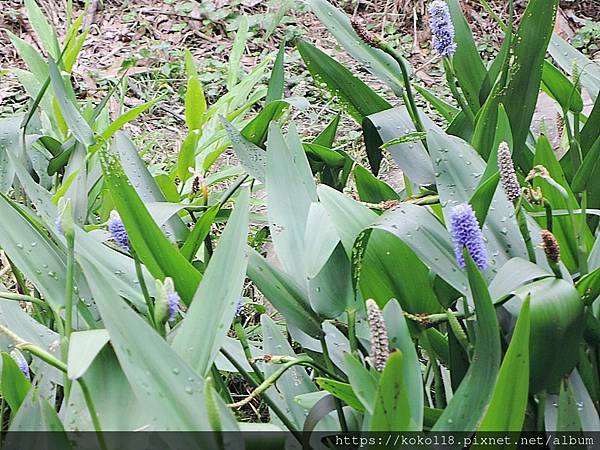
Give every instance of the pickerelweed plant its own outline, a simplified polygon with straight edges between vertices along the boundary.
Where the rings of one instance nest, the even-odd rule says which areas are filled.
[[[49,56],[46,60],[18,36],[10,37],[29,70],[13,70],[33,100],[27,115],[0,121],[1,245],[16,287],[0,291],[0,331],[2,335],[2,414],[8,414],[8,430],[39,429],[50,422],[59,431],[97,430],[100,445],[105,446],[103,432],[114,430],[289,430],[298,444],[308,445],[312,431],[599,431],[600,239],[596,239],[600,201],[597,160],[600,149],[600,68],[553,32],[558,0],[530,0],[516,30],[512,4],[507,22],[497,20],[506,37],[493,62],[483,61],[457,0],[431,2],[429,11],[435,58],[442,61],[453,102],[447,102],[420,84],[402,51],[324,0],[307,0],[310,8],[351,55],[389,86],[398,99],[383,98],[340,63],[305,40],[295,45],[316,82],[339,99],[340,113],[314,138],[304,138],[286,112],[301,103],[284,96],[284,48],[240,79],[237,70],[249,25],[243,19],[237,33],[227,94],[208,107],[191,55],[186,58],[185,137],[174,168],[151,172],[122,128],[160,98],[111,118],[105,108],[110,94],[97,105],[79,100],[70,75],[86,31],[80,31],[83,15],[73,20],[64,38],[58,40],[33,0],[26,0],[30,20]],[[556,101],[564,133],[558,150],[544,132],[531,127],[540,91]],[[347,114],[362,128],[369,168],[335,145],[340,115]],[[386,152],[404,172],[405,187],[399,192],[377,177]],[[231,145],[240,165],[217,168],[214,161]],[[583,91],[595,101],[592,111],[584,109]],[[219,448],[219,435],[213,441],[188,447]],[[259,83],[272,61],[272,71],[265,88]],[[44,417],[38,428],[29,418]],[[343,192],[355,187],[357,199]],[[417,107],[418,94],[428,107]]]

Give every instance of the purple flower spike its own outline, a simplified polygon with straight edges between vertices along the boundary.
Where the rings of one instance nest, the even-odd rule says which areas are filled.
[[[180,297],[177,292],[173,291],[174,292],[169,292],[167,295],[167,301],[169,316],[169,320],[173,320],[176,316],[179,309],[180,301]]]
[[[121,249],[127,252],[130,250],[129,244],[129,240],[128,235],[120,216],[117,211],[113,210],[110,214],[110,217],[107,224],[109,232],[110,232],[114,240]]]
[[[26,360],[22,354],[18,351],[16,350],[12,350],[14,351],[11,351],[10,355],[16,363],[19,368],[26,378],[31,382],[31,378],[28,364]]]
[[[485,247],[484,240],[478,221],[472,208],[469,204],[465,203],[455,206],[451,214],[451,230],[455,246],[455,256],[458,264],[463,270],[466,266],[463,255],[463,248],[466,248],[473,259],[477,267],[481,270],[487,269],[487,252]]]
[[[432,44],[434,49],[443,57],[450,57],[456,52],[457,46],[455,42],[455,32],[447,4],[442,0],[434,0],[429,6],[428,10],[430,17],[430,28],[433,36],[433,40]]]

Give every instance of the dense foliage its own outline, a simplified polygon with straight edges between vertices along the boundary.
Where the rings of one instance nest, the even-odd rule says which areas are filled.
[[[151,172],[122,128],[161,99],[125,111],[112,121],[107,108],[112,91],[98,104],[77,97],[70,75],[86,35],[81,16],[73,19],[65,37],[59,39],[33,0],[26,0],[30,21],[48,55],[46,59],[17,35],[9,37],[29,70],[12,69],[32,99],[27,114],[0,119],[0,244],[17,284],[0,292],[1,390],[5,430],[289,430],[302,441],[301,431],[598,431],[600,399],[600,239],[596,239],[600,209],[600,100],[600,67],[553,32],[558,0],[531,0],[516,26],[512,5],[508,21],[497,20],[506,37],[494,60],[483,61],[457,0],[431,1],[429,13],[434,49],[443,62],[451,104],[420,84],[400,51],[324,0],[307,0],[310,7],[346,51],[389,87],[398,98],[383,98],[348,69],[306,40],[294,43],[315,82],[344,108],[313,140],[302,137],[290,116],[299,99],[284,98],[284,48],[240,78],[234,70],[227,81],[228,93],[208,106],[192,56],[186,58],[185,118],[188,132],[173,166]],[[368,168],[335,146],[341,114],[354,118],[363,131]],[[560,142],[554,144],[532,121],[540,91],[559,105]],[[388,153],[404,174],[404,190],[396,191],[377,176]],[[230,57],[236,68],[245,46],[247,24],[240,28]],[[240,165],[222,165],[219,157],[231,147]],[[586,95],[596,102],[591,111],[583,107]],[[268,87],[259,84],[271,66]]]

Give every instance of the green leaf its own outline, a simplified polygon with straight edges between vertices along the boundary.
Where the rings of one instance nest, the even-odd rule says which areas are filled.
[[[121,115],[113,122],[99,135],[98,139],[100,143],[106,142],[110,139],[125,125],[130,122],[134,120],[141,114],[156,104],[156,103],[162,99],[160,97],[149,102],[142,104],[130,109]]]
[[[229,65],[227,74],[226,85],[228,91],[231,91],[238,82],[238,77],[241,67],[241,60],[248,38],[249,24],[247,16],[242,15],[239,20],[238,27],[229,58]]]
[[[261,292],[269,301],[286,319],[288,323],[297,327],[312,337],[317,337],[321,334],[320,321],[316,314],[311,310],[306,296],[291,277],[273,267],[269,262],[253,249],[248,249],[249,254],[248,269],[247,275]]]
[[[69,348],[67,365],[68,369],[67,375],[72,380],[79,378],[86,372],[98,354],[108,342],[110,338],[108,332],[104,329],[81,331],[72,333],[69,340]]]
[[[485,169],[485,163],[472,147],[460,139],[441,132],[431,131],[428,136],[429,149],[431,154],[436,172],[436,182],[446,223],[450,223],[450,217],[455,206],[468,201],[479,185]],[[515,220],[510,220],[515,214],[513,204],[507,200],[505,193],[502,189],[496,189],[495,194],[492,199],[493,210],[489,208],[485,223],[482,226],[483,234],[487,241],[486,246],[490,255],[491,273],[512,257],[526,257],[525,245],[517,224]]]
[[[25,62],[28,68],[35,77],[38,83],[43,83],[48,78],[49,74],[48,66],[41,55],[33,46],[14,34],[7,30],[4,32],[6,32],[10,39],[18,54]]]
[[[467,286],[465,274],[458,269],[451,236],[435,215],[426,208],[410,204],[400,204],[399,206],[382,214],[376,222],[368,227],[388,232],[400,239],[414,252],[423,263],[458,291],[467,294]]]
[[[550,392],[558,392],[558,386],[562,377],[571,372],[577,361],[579,346],[582,338],[584,318],[584,306],[578,293],[574,286],[563,279],[547,278],[532,283],[518,289],[514,293],[515,297],[506,303],[504,307],[513,317],[517,315],[525,298],[530,297],[531,307],[530,364],[530,389],[533,394],[546,389]]]
[[[19,210],[17,206],[4,195],[0,195],[0,214],[3,218],[0,227],[0,245],[10,259],[28,279],[32,281],[43,297],[54,310],[58,311],[64,304],[66,263],[64,257],[52,242],[33,225]]]
[[[192,261],[207,235],[209,234],[216,217],[220,210],[220,204],[215,204],[205,211],[202,214],[198,219],[192,230],[181,249],[182,254],[188,261]]]
[[[311,203],[317,201],[316,188],[308,162],[295,126],[292,124],[285,140],[278,125],[274,123],[270,126],[267,148],[267,161],[266,184],[268,216],[273,244],[278,257],[289,275],[295,278],[300,286],[304,286],[306,281],[306,267],[304,254],[306,222]]]
[[[82,259],[81,264],[121,367],[143,408],[151,412],[152,418],[151,429],[190,431],[210,430],[209,420],[203,406],[203,392],[204,380],[137,314],[124,302],[118,296],[104,275],[104,271],[90,261]],[[200,328],[207,323],[203,321],[195,324]],[[169,392],[168,398],[163,394]]]
[[[231,141],[234,152],[246,172],[251,176],[262,182],[266,181],[265,180],[267,153],[266,151],[245,137],[231,124],[225,118],[221,117],[221,122]]]
[[[473,194],[469,202],[475,211],[477,219],[480,224],[485,222],[494,196],[500,180],[500,175],[498,171],[495,174],[484,180]]]
[[[226,335],[235,314],[235,310],[240,298],[246,272],[248,258],[245,252],[248,232],[248,214],[249,192],[245,189],[238,199],[234,210],[220,238],[220,242],[210,261],[184,320],[173,341],[173,347],[190,366],[203,376],[209,371]],[[197,325],[204,322],[203,328]]]
[[[14,360],[8,353],[2,352],[2,366],[1,389],[3,399],[8,403],[14,416],[22,404],[31,388],[31,384],[30,382],[21,371]]]
[[[362,166],[358,164],[354,166],[354,177],[356,185],[361,201],[372,203],[379,203],[388,200],[397,200],[401,197],[386,183],[378,179]]]
[[[556,427],[556,432],[576,432],[581,431],[581,424],[579,416],[578,407],[574,394],[569,382],[564,379],[561,383],[558,406],[558,413]]]
[[[363,121],[363,133],[368,154],[381,155],[381,145],[402,136],[414,133],[416,130],[406,108],[401,107],[388,110],[371,115]],[[411,182],[420,185],[429,185],[434,183],[434,172],[431,159],[421,141],[416,142],[400,143],[386,147],[386,151],[390,153],[394,161],[403,172],[409,176]],[[424,125],[427,130],[439,128],[421,112],[421,118],[425,121]],[[373,164],[373,155],[369,159],[373,173],[377,175],[379,166]]]
[[[207,108],[207,104],[202,84],[197,76],[189,76],[185,100],[185,111],[186,125],[190,131],[201,129],[206,120],[205,114]]]
[[[397,62],[388,54],[378,49],[373,48],[362,41],[355,32],[347,15],[341,10],[334,7],[328,0],[309,0],[308,3],[311,9],[319,19],[335,37],[340,44],[349,53],[369,71],[383,81],[393,90],[396,95],[400,97],[403,91],[403,83],[400,73],[400,68]]]
[[[369,414],[373,414],[375,406],[375,402],[378,386],[376,377],[353,355],[347,352],[344,359],[346,372],[350,384],[356,396],[360,401]]]
[[[66,82],[61,75],[59,69],[53,59],[49,58],[48,65],[52,84],[61,113],[65,120],[69,128],[77,140],[81,143],[87,146],[93,145],[95,141],[91,127],[84,118],[73,103],[67,93],[65,86]]]
[[[414,314],[439,312],[441,308],[438,302],[430,281],[429,269],[419,258],[410,246],[393,234],[377,228],[372,231],[360,262],[359,273],[359,287],[363,298],[373,298],[382,309],[391,299],[397,299],[400,304],[407,311]],[[398,261],[402,261],[403,270],[398,270]],[[418,297],[413,294],[419,292]]]
[[[475,307],[477,319],[476,324],[476,339],[474,352],[471,365],[462,382],[433,428],[433,431],[455,431],[474,430],[484,414],[492,396],[501,358],[500,333],[495,310],[485,281],[469,254],[465,250],[465,258],[470,288],[470,295]]]
[[[68,448],[70,444],[64,432],[64,428],[54,408],[40,394],[37,389],[31,389],[10,424],[9,431],[14,432],[51,432],[53,448]],[[8,433],[6,442],[3,442],[3,446],[9,447],[19,448],[18,433]],[[16,442],[11,443],[11,434],[15,436]]]
[[[416,91],[421,94],[428,103],[449,123],[453,121],[460,112],[460,110],[449,103],[448,103],[437,96],[430,90],[429,90],[424,87],[417,84],[412,85]]]
[[[131,244],[137,255],[154,277],[161,280],[168,276],[173,278],[177,290],[185,304],[189,305],[200,281],[201,275],[191,264],[169,241],[156,224],[124,172],[121,162],[117,156],[105,149],[100,149],[100,158],[106,184],[110,192],[114,203],[123,221],[128,233]]]
[[[487,412],[478,428],[479,432],[492,432],[521,431],[527,407],[529,380],[529,346],[530,324],[530,300],[528,297],[523,304],[507,351],[500,369],[493,394]]]
[[[325,129],[313,140],[312,144],[313,144],[328,148],[332,148],[334,143],[340,120],[341,116],[339,112],[329,123]]]
[[[423,426],[424,418],[424,396],[423,381],[420,362],[407,324],[402,310],[397,300],[393,299],[386,304],[383,310],[383,314],[388,332],[389,344],[391,348],[399,349],[403,357],[402,366],[403,382],[410,407],[411,420],[410,423],[411,428],[406,431],[421,431]]]
[[[60,56],[61,52],[57,37],[55,32],[47,20],[44,13],[34,0],[25,0],[25,4],[29,21],[34,30],[42,43],[44,48],[53,58],[58,59]]]
[[[569,79],[558,69],[551,63],[548,60],[544,61],[542,77],[542,85],[549,95],[557,101],[564,110],[579,113],[583,112],[583,101],[580,93]]]
[[[545,55],[552,35],[559,0],[531,0],[528,4],[515,38],[514,59],[511,76],[504,94],[503,100],[511,125],[514,141],[514,159],[525,172],[531,168],[531,162],[526,145],[526,141],[535,109],[541,82]]]
[[[352,118],[360,124],[366,116],[388,109],[393,108],[390,104],[342,65],[308,42],[300,40],[297,44],[297,48],[302,58],[306,64],[312,76],[317,83],[324,84],[331,94],[337,96]]]
[[[457,49],[452,59],[452,63],[454,67],[456,76],[468,103],[475,115],[478,111],[480,106],[479,92],[487,74],[484,64],[481,58],[467,21],[464,16],[458,0],[448,0],[448,5],[455,30],[455,38],[457,45]]]
[[[410,430],[414,428],[411,424],[411,406],[408,401],[407,390],[402,377],[403,362],[402,353],[399,351],[390,354],[380,378],[376,394],[371,422],[371,431],[388,431],[401,432]]]
[[[482,153],[482,149],[478,147],[475,143],[472,144],[474,148],[478,150],[480,154],[485,155],[487,154],[487,158],[484,155],[484,159],[487,159],[487,164],[484,174],[480,183],[480,186],[496,173],[499,171],[497,157],[499,145],[503,142],[507,143],[512,153],[513,143],[512,132],[510,126],[510,122],[503,104],[499,102],[497,113],[497,119],[494,138],[488,153]],[[489,132],[485,130],[485,121],[482,129],[484,134],[489,134]],[[487,104],[485,104],[484,111],[487,106]]]
[[[275,60],[270,79],[269,79],[267,95],[265,100],[266,104],[276,100],[282,99],[284,95],[284,68],[285,46],[285,40],[281,44]]]
[[[582,153],[584,157],[586,156],[596,141],[597,141],[598,135],[597,131],[600,127],[600,100],[596,99],[594,106],[585,124],[581,130],[579,140]]]
[[[549,52],[553,58],[566,73],[573,75],[575,68],[580,75],[581,83],[589,93],[592,99],[596,99],[600,90],[600,67],[554,32],[550,41]]]
[[[361,402],[356,396],[350,384],[337,381],[325,378],[317,377],[316,382],[321,388],[343,401],[350,406],[358,411],[363,412],[365,409]]]

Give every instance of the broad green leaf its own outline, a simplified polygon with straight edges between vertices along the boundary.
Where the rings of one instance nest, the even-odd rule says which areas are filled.
[[[118,296],[100,269],[89,260],[82,260],[81,264],[108,333],[119,362],[137,398],[144,409],[150,411],[151,420],[148,425],[149,429],[170,430],[175,431],[210,430],[209,420],[203,406],[203,389],[204,381],[153,329],[124,302]]]
[[[495,389],[487,411],[478,429],[481,432],[521,431],[527,406],[529,383],[529,346],[530,324],[530,300],[526,299],[522,307],[507,351],[499,371]]]
[[[162,279],[168,276],[173,278],[176,288],[186,305],[189,305],[200,281],[201,275],[191,264],[169,241],[163,234],[152,218],[135,189],[132,185],[125,173],[120,159],[114,154],[105,149],[100,149],[100,156],[105,182],[110,192],[111,196],[128,232],[129,238],[132,246],[137,255],[155,278]]]
[[[166,198],[157,182],[150,172],[147,166],[130,139],[125,132],[118,131],[115,135],[110,147],[110,151],[119,155],[125,173],[143,202],[147,205],[151,203],[156,203],[165,202]],[[184,241],[190,234],[187,228],[183,222],[179,217],[173,216],[164,223],[159,224],[166,235],[170,240]]]
[[[200,130],[206,121],[205,115],[207,107],[207,104],[202,84],[197,76],[189,75],[185,100],[185,112],[186,124],[190,132],[194,130]]]
[[[573,285],[562,279],[546,278],[521,287],[515,291],[515,297],[503,305],[514,318],[518,314],[525,299],[530,296],[530,306],[531,328],[529,352],[530,356],[530,391],[536,393],[545,389],[552,393],[557,391],[561,378],[570,372],[576,364],[578,357],[578,349],[582,338],[584,318],[584,306],[578,293]]]
[[[453,208],[457,205],[469,201],[479,185],[485,169],[485,163],[470,145],[458,138],[439,132],[431,131],[428,136],[429,149],[435,162],[434,167],[436,171],[436,182],[445,219],[448,224]],[[505,193],[502,189],[496,189],[485,223],[481,224],[489,256],[490,272],[495,273],[510,257],[526,257],[526,249],[516,221],[514,217],[515,213],[513,204],[507,200]]]
[[[295,396],[317,391],[317,388],[303,367],[299,366],[295,366],[286,371],[277,381],[275,385],[268,390],[267,394],[276,399],[286,415],[290,417],[298,428],[302,429],[306,417],[304,409],[294,401]],[[263,341],[264,350],[265,354],[271,354],[292,356],[296,356],[294,351],[274,321],[268,316],[263,314],[260,319]],[[279,366],[271,364],[267,364],[264,369],[266,378],[278,370]]]
[[[352,199],[336,190],[324,185],[319,185],[317,189],[320,202],[322,203],[335,227],[347,253],[350,257],[354,246],[354,242],[361,232],[365,228],[376,220],[378,216],[372,211],[364,205]]]
[[[230,123],[226,119],[221,117],[221,122],[227,133],[232,143],[233,150],[242,165],[247,173],[261,182],[265,182],[265,174],[267,162],[267,152],[263,149],[245,137]]]
[[[319,134],[312,142],[313,144],[321,146],[328,148],[332,148],[334,143],[340,120],[341,116],[339,112]]]
[[[43,11],[37,4],[35,0],[25,0],[25,4],[27,12],[27,16],[32,27],[42,43],[44,48],[53,58],[58,59],[61,53],[60,46],[55,32],[49,23]]]
[[[512,153],[513,146],[512,131],[511,133],[510,122],[503,104],[498,104],[497,119],[495,130],[495,134],[488,156],[483,158],[488,160],[485,171],[481,181],[480,186],[496,173],[499,171],[497,156],[499,145],[503,142],[507,143]],[[480,154],[483,154],[482,149],[477,147],[475,143],[472,143],[473,147],[478,150]],[[483,132],[487,133],[484,126]],[[487,106],[487,103],[484,107],[484,110]]]
[[[389,200],[397,200],[401,197],[386,183],[378,179],[363,167],[357,164],[354,168],[354,177],[356,185],[361,201],[372,203],[377,203]]]
[[[248,229],[248,214],[249,192],[245,190],[238,199],[234,210],[221,236],[220,241],[210,261],[184,320],[178,328],[177,333],[173,341],[173,347],[182,358],[201,375],[205,375],[210,369],[215,358],[221,347],[234,316],[236,307],[240,299],[245,277],[248,259],[246,252]],[[200,328],[199,323],[205,323]]]
[[[417,84],[412,85],[416,91],[422,95],[429,104],[440,114],[441,114],[448,123],[452,122],[460,112],[460,110],[452,105],[443,100],[424,87]]]
[[[403,91],[403,84],[399,65],[391,56],[380,50],[371,47],[362,41],[355,32],[347,15],[339,9],[334,7],[328,0],[309,0],[308,3],[311,9],[345,49],[370,72],[386,83],[394,92],[397,96],[401,96]]]
[[[541,81],[545,55],[552,35],[559,0],[531,0],[528,4],[515,38],[514,61],[511,70],[511,77],[506,88],[503,100],[511,125],[514,141],[514,154],[515,160],[524,171],[531,168],[531,161],[526,146],[526,141],[535,109]]]
[[[553,32],[549,47],[549,51],[552,57],[566,73],[573,75],[575,71],[579,72],[582,85],[587,89],[592,99],[596,99],[600,90],[600,67],[579,51],[556,33]]]
[[[268,133],[270,122],[279,120],[287,108],[294,106],[300,109],[304,109],[303,101],[304,99],[300,97],[291,97],[286,99],[274,100],[266,104],[264,108],[251,120],[245,125],[241,132],[244,137],[257,146],[264,148]],[[228,131],[230,135],[232,134]]]
[[[489,285],[489,290],[494,302],[496,302],[517,289],[522,286],[536,280],[552,276],[551,272],[523,258],[513,258],[503,265]]]
[[[404,317],[404,313],[397,300],[393,299],[387,303],[383,310],[383,314],[388,332],[389,344],[391,348],[399,349],[403,357],[402,364],[403,382],[410,407],[411,420],[410,423],[411,428],[406,431],[421,431],[423,426],[424,416],[423,410],[424,406],[424,393],[421,366],[408,326]]]
[[[93,145],[95,141],[92,130],[87,122],[73,103],[67,93],[65,86],[66,81],[62,77],[58,67],[51,58],[48,63],[52,84],[61,113],[65,120],[69,128],[77,140],[81,143],[87,146]]]
[[[317,377],[316,381],[319,386],[320,387],[334,396],[340,399],[353,408],[361,412],[365,410],[364,406],[356,396],[350,384],[324,378]]]
[[[341,64],[311,44],[305,41],[298,41],[297,47],[312,76],[317,83],[324,84],[331,94],[337,96],[339,100],[347,110],[349,115],[360,124],[366,116],[391,108],[391,105]]]
[[[471,365],[462,382],[433,428],[432,431],[452,431],[475,430],[485,412],[488,404],[492,396],[501,358],[500,335],[496,313],[485,281],[471,257],[465,253],[466,264],[470,288],[470,297],[474,304],[477,320],[475,325],[476,329],[476,341]]]
[[[84,374],[93,362],[97,355],[108,342],[110,338],[108,332],[104,329],[81,331],[72,333],[69,340],[69,348],[67,365],[68,369],[68,377],[72,380],[79,378]]]
[[[363,366],[361,362],[356,357],[349,353],[345,355],[345,360],[346,374],[356,396],[369,414],[373,414],[377,389],[377,380],[373,373]]]
[[[257,252],[253,249],[248,249],[249,257],[247,275],[266,298],[286,319],[288,323],[297,327],[312,337],[317,337],[321,334],[320,321],[315,313],[311,310],[306,296],[290,276],[278,270]]]
[[[369,115],[363,122],[363,132],[367,152],[380,151],[381,145],[404,135],[413,134],[416,130],[405,106]],[[410,178],[411,182],[420,185],[430,185],[434,183],[434,172],[431,159],[421,141],[391,145],[386,148],[399,168]],[[425,121],[424,125],[427,130],[438,128],[421,112],[421,118]],[[378,171],[374,168],[370,158],[372,170],[376,175]]]
[[[382,309],[391,299],[397,299],[404,310],[414,314],[439,312],[441,307],[432,288],[428,268],[404,241],[386,230],[375,228],[371,234],[359,264],[359,286],[363,298],[373,298]],[[399,271],[399,261],[403,266]],[[414,294],[419,291],[419,295]]]
[[[573,83],[558,69],[551,63],[548,60],[544,61],[542,77],[542,86],[560,105],[565,111],[572,111],[576,113],[581,113],[583,109],[583,101],[580,93],[575,87]]]
[[[389,431],[400,432],[414,429],[414,425],[411,422],[411,406],[408,401],[407,389],[403,381],[402,373],[403,369],[403,359],[401,351],[390,354],[380,378],[374,402],[373,413],[371,421],[371,431]]]
[[[596,99],[594,106],[585,124],[581,130],[579,140],[581,150],[584,158],[597,140],[598,136],[597,130],[600,128],[600,100]]]
[[[498,171],[495,174],[485,180],[479,185],[469,201],[474,210],[479,223],[485,223],[493,198],[500,181],[500,175]]]
[[[50,240],[43,234],[23,215],[15,204],[2,194],[0,200],[0,214],[3,219],[0,225],[0,245],[10,259],[36,287],[51,307],[57,311],[64,305],[65,293],[65,283],[66,263],[64,257]]]
[[[305,239],[306,221],[311,203],[317,201],[317,193],[311,170],[296,129],[292,124],[285,140],[278,125],[273,123],[270,128],[267,146],[267,165],[266,178],[267,208],[272,240],[277,255],[287,272],[302,286],[306,284]]]
[[[285,41],[283,41],[280,46],[279,50],[276,57],[269,81],[267,95],[265,100],[268,104],[272,101],[282,99],[284,95],[284,69],[285,47]]]
[[[48,66],[41,55],[33,46],[14,34],[7,30],[6,32],[10,39],[18,54],[25,62],[30,72],[34,75],[37,82],[42,83],[48,78],[49,74]]]
[[[2,352],[2,366],[1,389],[3,399],[8,403],[13,414],[16,414],[31,388],[31,384],[30,382],[21,371],[14,360],[8,353]]]
[[[51,432],[53,448],[68,448],[70,445],[64,432],[64,428],[56,412],[46,399],[42,398],[37,389],[30,389],[30,391],[12,420],[9,429],[12,432]],[[3,446],[19,448],[18,441],[11,444],[11,438],[9,433],[7,440],[3,442]],[[20,434],[14,433],[15,439]],[[48,444],[47,437],[44,441]]]
[[[414,252],[423,263],[458,291],[466,295],[467,291],[466,275],[457,267],[452,240],[451,236],[435,215],[426,208],[410,204],[400,204],[399,206],[384,213],[369,228],[386,231],[400,239]]]

